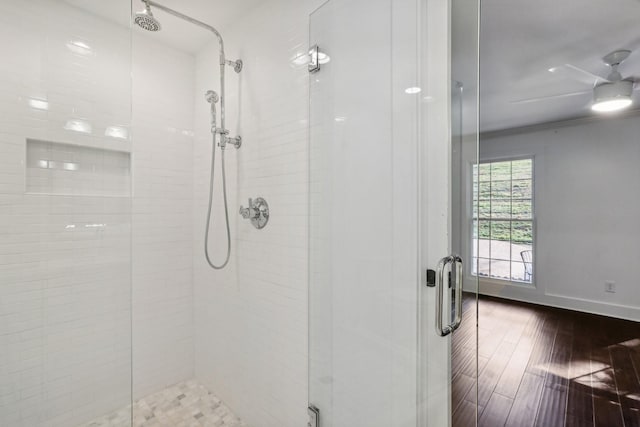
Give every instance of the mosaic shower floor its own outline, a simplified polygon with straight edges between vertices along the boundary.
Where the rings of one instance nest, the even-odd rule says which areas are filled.
[[[159,392],[145,397],[134,403],[133,422],[133,427],[249,427],[234,415],[226,405],[204,387],[195,381],[191,380],[177,384]],[[127,427],[131,425],[130,410],[128,407],[102,417],[82,426],[83,427]]]

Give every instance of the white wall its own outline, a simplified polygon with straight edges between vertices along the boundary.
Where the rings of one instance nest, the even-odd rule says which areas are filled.
[[[481,280],[480,292],[516,299],[636,320],[640,320],[640,294],[637,290],[636,260],[640,259],[640,220],[640,195],[636,186],[640,181],[640,145],[638,141],[640,126],[637,114],[628,116],[601,118],[596,120],[559,123],[484,136],[481,140],[481,159],[489,159],[533,155],[535,172],[535,287],[502,284],[498,281]],[[604,292],[604,283],[609,280],[616,281],[616,293]]]
[[[233,135],[240,133],[244,140],[239,151],[228,145],[226,158],[232,240],[232,255],[227,269],[214,272],[206,263],[203,251],[203,240],[208,192],[211,144],[209,106],[204,99],[205,90],[213,89],[219,92],[217,43],[213,42],[204,47],[196,59],[194,176],[195,182],[194,227],[195,377],[216,394],[250,425],[262,427],[297,427],[306,424],[307,390],[307,290],[308,99],[306,67],[293,65],[290,60],[307,49],[308,19],[307,3],[295,0],[272,0],[228,26],[220,28],[229,59],[243,58],[245,67],[239,76],[227,67],[227,126]],[[220,157],[218,152],[214,215],[210,246],[214,261],[220,263],[226,249],[220,174]],[[258,196],[265,197],[271,209],[271,217],[265,229],[258,230],[238,215],[239,206]]]
[[[0,46],[0,204],[0,425],[34,427],[40,425],[70,427],[129,404],[131,397],[132,289],[134,300],[134,379],[136,394],[150,392],[165,384],[193,376],[191,257],[192,217],[191,130],[194,59],[141,38],[135,40],[134,64],[135,122],[131,130],[131,32],[55,0],[38,0],[29,2],[3,1],[0,7],[0,33],[6,42]],[[25,138],[132,152],[134,198],[82,195],[82,191],[65,195],[25,194]],[[125,126],[134,136],[134,142],[104,137],[106,127],[114,125]],[[63,128],[69,118],[82,118],[92,124],[92,134],[81,134]],[[93,50],[86,55],[72,52],[66,45],[73,40],[85,42]],[[48,111],[29,108],[29,98],[47,99]],[[54,180],[48,183],[51,190],[82,188]],[[96,183],[122,177],[95,175]],[[130,2],[122,0],[123,15],[129,14]],[[87,173],[91,166],[79,161],[80,171]],[[78,181],[70,170],[66,182]]]

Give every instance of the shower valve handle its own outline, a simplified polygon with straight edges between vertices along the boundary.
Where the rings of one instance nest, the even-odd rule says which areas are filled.
[[[248,199],[248,208],[241,206],[239,212],[244,219],[249,219],[254,226],[259,229],[264,228],[268,221],[269,217],[269,208],[267,202],[263,198],[259,197],[255,201],[251,198]]]
[[[241,206],[239,212],[244,219],[249,219],[250,215],[249,210],[249,208],[243,208],[243,206]]]
[[[260,213],[259,209],[256,206],[255,207],[251,198],[249,198],[248,201],[248,206],[249,207],[245,208],[241,205],[239,213],[241,214],[244,219],[250,219],[259,217]]]

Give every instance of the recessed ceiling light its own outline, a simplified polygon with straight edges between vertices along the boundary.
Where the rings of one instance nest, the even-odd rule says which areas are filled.
[[[421,92],[421,88],[419,87],[409,87],[405,89],[405,93],[410,94],[416,94]]]

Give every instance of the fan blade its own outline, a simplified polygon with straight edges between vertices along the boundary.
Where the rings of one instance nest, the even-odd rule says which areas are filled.
[[[592,92],[590,91],[582,91],[578,92],[575,92],[563,94],[545,96],[541,97],[530,98],[518,100],[510,101],[511,104],[523,104],[537,102],[547,100],[564,98],[587,94]]]
[[[609,82],[609,80],[578,67],[571,64],[564,64],[564,65],[557,67],[550,68],[549,71],[555,74],[558,74],[567,78],[574,80],[593,86],[600,83]]]

